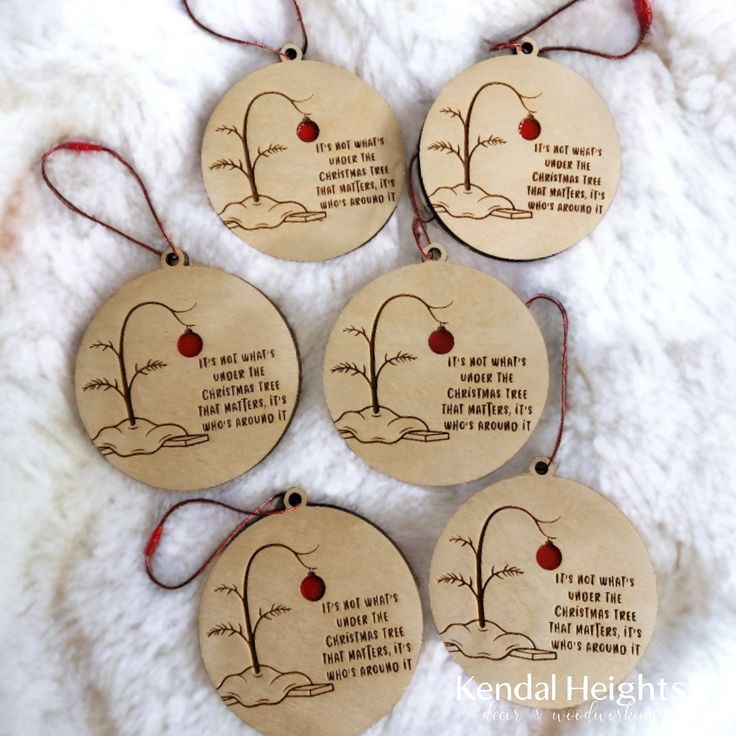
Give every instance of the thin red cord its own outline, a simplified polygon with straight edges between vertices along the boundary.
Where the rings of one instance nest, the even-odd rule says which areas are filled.
[[[145,569],[150,580],[158,586],[168,590],[175,590],[184,587],[201,574],[209,565],[212,561],[218,557],[240,532],[257,518],[288,513],[293,508],[274,509],[263,511],[266,507],[270,506],[283,495],[278,494],[269,498],[252,511],[242,509],[223,502],[207,499],[191,499],[179,502],[173,506],[166,512],[152,532],[144,551]],[[183,581],[175,584],[165,583],[158,578],[153,571],[153,558],[163,535],[165,523],[175,511],[189,504],[208,504],[213,505],[246,515],[245,519],[241,521],[213,551],[196,571]]]
[[[257,40],[242,39],[230,36],[220,33],[209,27],[196,17],[187,0],[182,0],[186,12],[192,21],[201,29],[218,38],[243,45],[251,46],[270,51],[284,58],[288,59],[289,57],[279,49]],[[291,0],[294,7],[302,38],[302,53],[306,54],[308,46],[308,37],[300,6],[296,0]]]
[[[567,408],[567,392],[568,360],[569,348],[568,344],[569,328],[569,319],[567,311],[563,304],[554,297],[544,294],[537,294],[526,302],[526,306],[530,307],[534,302],[542,300],[553,304],[559,311],[562,318],[563,328],[563,332],[561,358],[561,369],[560,394],[561,402],[559,428],[553,448],[548,460],[549,464],[553,463],[559,449],[564,431]]]
[[[156,223],[166,242],[178,258],[179,252],[173,243],[155,209],[148,191],[139,174],[122,156],[113,150],[98,144],[76,141],[69,141],[52,147],[43,154],[41,161],[41,169],[43,180],[49,188],[64,205],[74,212],[112,231],[139,246],[160,256],[162,251],[105,222],[81,209],[64,196],[51,181],[48,175],[47,168],[48,161],[53,154],[61,150],[66,150],[78,152],[102,152],[111,156],[121,163],[136,180],[144,196],[148,207]]]
[[[653,19],[653,10],[650,0],[632,0],[640,29],[639,35],[634,45],[628,50],[622,53],[609,53],[587,48],[574,46],[548,46],[539,49],[539,55],[554,51],[568,51],[577,52],[613,60],[625,59],[639,49],[648,35]],[[542,19],[534,25],[523,32],[516,35],[507,41],[489,46],[491,51],[496,51],[508,48],[518,48],[520,39],[535,31],[552,19],[580,1],[578,0],[571,0]]]
[[[432,242],[425,224],[434,219],[434,214],[423,218],[419,200],[414,183],[414,171],[418,162],[418,152],[415,152],[410,161],[407,182],[408,193],[415,216],[412,222],[412,232],[417,246],[424,260],[432,260],[430,253],[424,248]],[[422,245],[422,239],[425,243],[425,246]]]

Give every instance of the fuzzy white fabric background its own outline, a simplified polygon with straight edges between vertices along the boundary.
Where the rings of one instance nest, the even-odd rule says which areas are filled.
[[[304,365],[303,395],[294,422],[274,454],[246,476],[208,495],[248,506],[275,490],[299,483],[319,499],[354,509],[380,525],[404,550],[418,578],[425,606],[426,641],[415,678],[399,704],[370,734],[646,734],[733,733],[732,689],[736,678],[736,590],[734,575],[734,335],[736,96],[734,37],[736,12],[730,0],[657,1],[653,31],[645,48],[623,63],[559,53],[555,58],[588,78],[610,106],[623,144],[623,178],[610,213],[590,238],[562,255],[531,264],[500,263],[472,253],[436,229],[454,261],[473,265],[506,281],[523,297],[545,289],[563,297],[572,319],[569,422],[560,457],[560,474],[598,489],[619,505],[639,528],[653,556],[660,588],[660,614],[654,639],[638,670],[648,679],[685,682],[687,698],[639,705],[653,720],[644,725],[536,722],[487,724],[484,703],[455,702],[457,667],[441,645],[430,618],[426,581],[433,544],[452,512],[477,489],[526,468],[531,457],[548,449],[556,424],[554,393],[545,420],[521,454],[487,481],[442,491],[406,486],[373,472],[352,454],[331,426],[322,397],[321,363],[325,340],[340,309],[356,290],[385,271],[416,260],[406,196],[388,226],[366,247],[332,262],[302,265],[278,261],[245,246],[221,226],[205,199],[198,163],[202,129],[217,99],[240,77],[274,60],[269,54],[218,41],[192,26],[177,0],[104,2],[91,0],[3,0],[0,34],[0,134],[2,138],[0,193],[0,413],[2,509],[0,516],[0,736],[147,736],[251,733],[215,696],[199,657],[196,622],[201,581],[170,594],[152,586],[141,568],[144,539],[163,511],[182,496],[158,492],[128,479],[101,459],[88,440],[75,411],[71,371],[81,333],[101,303],[125,282],[157,266],[154,258],[61,207],[40,181],[38,162],[44,148],[69,136],[101,140],[135,161],[175,239],[196,261],[245,276],[280,305],[297,334]],[[397,114],[411,150],[432,99],[449,79],[484,56],[482,38],[504,39],[558,5],[557,0],[303,0],[312,57],[346,67],[377,87]],[[66,157],[55,171],[84,203],[149,239],[156,235],[136,190],[105,157]],[[636,32],[627,0],[584,2],[535,35],[540,39],[623,49]],[[197,3],[202,14],[227,32],[251,34],[277,45],[297,36],[288,1],[220,0]],[[184,571],[234,522],[231,516],[197,510],[181,516],[162,544],[161,565],[173,574]],[[559,348],[559,322],[536,308],[553,355]]]

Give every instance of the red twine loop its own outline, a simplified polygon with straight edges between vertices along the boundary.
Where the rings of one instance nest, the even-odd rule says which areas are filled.
[[[181,0],[186,12],[190,18],[199,28],[212,35],[218,38],[243,45],[257,47],[274,53],[288,60],[288,55],[279,49],[260,41],[247,39],[242,39],[230,36],[220,33],[209,27],[196,17],[187,0]],[[302,38],[302,53],[306,54],[308,46],[308,37],[300,6],[296,0],[291,0],[295,11]]]
[[[423,216],[414,183],[414,171],[418,162],[418,154],[416,151],[410,160],[407,182],[407,187],[410,200],[415,216],[412,222],[412,232],[418,249],[424,260],[432,260],[431,254],[426,250],[426,246],[430,245],[431,241],[426,224],[434,219],[435,215]]]
[[[563,328],[563,332],[561,356],[561,369],[560,392],[561,403],[559,427],[553,449],[548,459],[548,464],[552,464],[558,452],[563,435],[567,410],[567,391],[568,361],[569,347],[568,343],[569,329],[569,319],[567,311],[563,304],[558,300],[550,295],[542,294],[537,294],[526,302],[526,306],[529,307],[536,301],[546,301],[554,305],[559,311],[562,318]]]
[[[640,28],[639,37],[631,48],[623,53],[615,54],[582,47],[570,46],[549,46],[538,49],[540,55],[553,51],[568,51],[582,53],[612,60],[618,60],[625,59],[639,49],[648,35],[653,19],[653,9],[650,0],[632,0],[634,9]],[[509,48],[518,48],[518,41],[541,27],[555,17],[580,1],[578,0],[571,0],[542,19],[534,25],[523,32],[504,42],[491,45],[489,51],[497,51]]]
[[[253,511],[245,510],[220,501],[205,499],[191,499],[179,502],[170,508],[164,515],[154,529],[146,545],[144,552],[144,559],[146,572],[150,580],[159,587],[169,590],[176,590],[185,586],[201,574],[227,547],[244,528],[259,518],[287,513],[294,508],[283,508],[266,509],[277,500],[282,498],[284,494],[277,494],[267,499]],[[189,504],[207,504],[216,506],[245,515],[246,518],[239,523],[192,574],[183,581],[175,584],[165,583],[158,578],[153,571],[153,558],[163,535],[165,523],[175,511]]]
[[[648,30],[650,29],[653,19],[653,9],[649,0],[634,0],[634,5],[636,14],[641,28]]]
[[[52,183],[48,175],[47,168],[48,161],[53,154],[61,150],[65,150],[83,153],[90,152],[101,152],[110,155],[123,165],[134,178],[138,184],[144,196],[147,206],[166,242],[176,256],[179,257],[179,252],[169,236],[155,209],[145,184],[133,166],[114,150],[98,144],[81,141],[70,141],[53,146],[44,153],[41,160],[41,171],[44,182],[59,200],[72,211],[94,222],[123,237],[137,245],[160,256],[162,251],[105,222],[75,205]]]

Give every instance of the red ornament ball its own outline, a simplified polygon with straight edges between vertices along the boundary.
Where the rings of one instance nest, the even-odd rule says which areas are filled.
[[[312,602],[317,602],[324,596],[326,589],[325,583],[322,578],[318,576],[311,570],[302,581],[300,585],[300,592],[304,598]]]
[[[436,330],[431,333],[428,339],[428,344],[430,348],[434,353],[442,355],[449,353],[454,348],[454,336],[441,324]]]
[[[300,140],[307,143],[315,141],[318,137],[320,132],[319,126],[312,120],[308,118],[304,118],[297,128],[296,134]]]
[[[529,115],[520,122],[519,127],[519,135],[526,140],[535,140],[541,135],[541,126],[537,119],[530,115]]]
[[[177,347],[180,354],[186,357],[195,357],[203,350],[203,341],[200,335],[188,328],[178,339],[177,343]]]
[[[560,550],[550,539],[547,542],[539,547],[536,553],[536,559],[538,564],[545,570],[554,570],[559,567],[562,561],[562,555]]]

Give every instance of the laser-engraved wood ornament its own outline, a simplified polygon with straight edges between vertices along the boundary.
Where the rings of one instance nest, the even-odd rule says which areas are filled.
[[[419,146],[421,179],[428,199],[442,224],[457,238],[483,254],[511,260],[530,260],[554,255],[574,245],[590,233],[607,212],[617,188],[620,171],[620,150],[614,122],[604,101],[583,78],[565,66],[538,55],[538,46],[530,39],[523,39],[518,53],[498,56],[474,65],[449,83],[440,93],[426,117]]]
[[[405,482],[433,486],[451,485],[478,479],[498,468],[518,452],[533,431],[546,401],[549,377],[549,365],[544,339],[528,308],[509,288],[489,275],[468,267],[446,263],[446,255],[439,260],[408,266],[385,274],[363,288],[343,309],[330,335],[326,348],[323,371],[324,392],[331,417],[338,431],[356,454],[377,470]],[[444,252],[441,246],[432,244],[429,249]]]
[[[625,679],[637,665],[652,638],[657,612],[657,587],[651,560],[638,531],[617,507],[589,487],[556,477],[554,465],[543,475],[536,470],[548,466],[536,460],[529,473],[496,483],[473,496],[453,515],[437,541],[430,569],[430,597],[435,624],[448,650],[467,674],[498,689],[498,696],[518,704],[544,708],[572,707],[593,697],[593,684],[609,688]]]
[[[223,223],[243,241],[272,256],[297,261],[318,261],[342,255],[366,243],[384,226],[397,205],[405,177],[405,155],[402,135],[393,113],[376,90],[350,72],[330,64],[302,59],[302,50],[291,44],[281,49],[292,56],[248,75],[229,90],[214,110],[205,130],[202,148],[202,169],[208,197]]]
[[[238,277],[213,269],[190,265],[185,255],[177,259],[169,250],[161,258],[161,268],[126,284],[103,304],[87,328],[78,351],[75,370],[75,394],[82,421],[95,446],[108,461],[127,475],[156,487],[171,490],[191,490],[207,488],[231,480],[258,464],[276,446],[291,421],[300,391],[300,362],[294,338],[281,313],[259,290]]]
[[[308,504],[305,492],[294,488],[284,498],[289,512],[260,519],[240,533],[216,562],[205,584],[199,616],[200,645],[204,663],[220,698],[246,723],[267,736],[346,736],[361,733],[391,710],[403,693],[414,672],[422,640],[422,610],[416,583],[401,553],[382,531],[356,514],[335,507]]]

